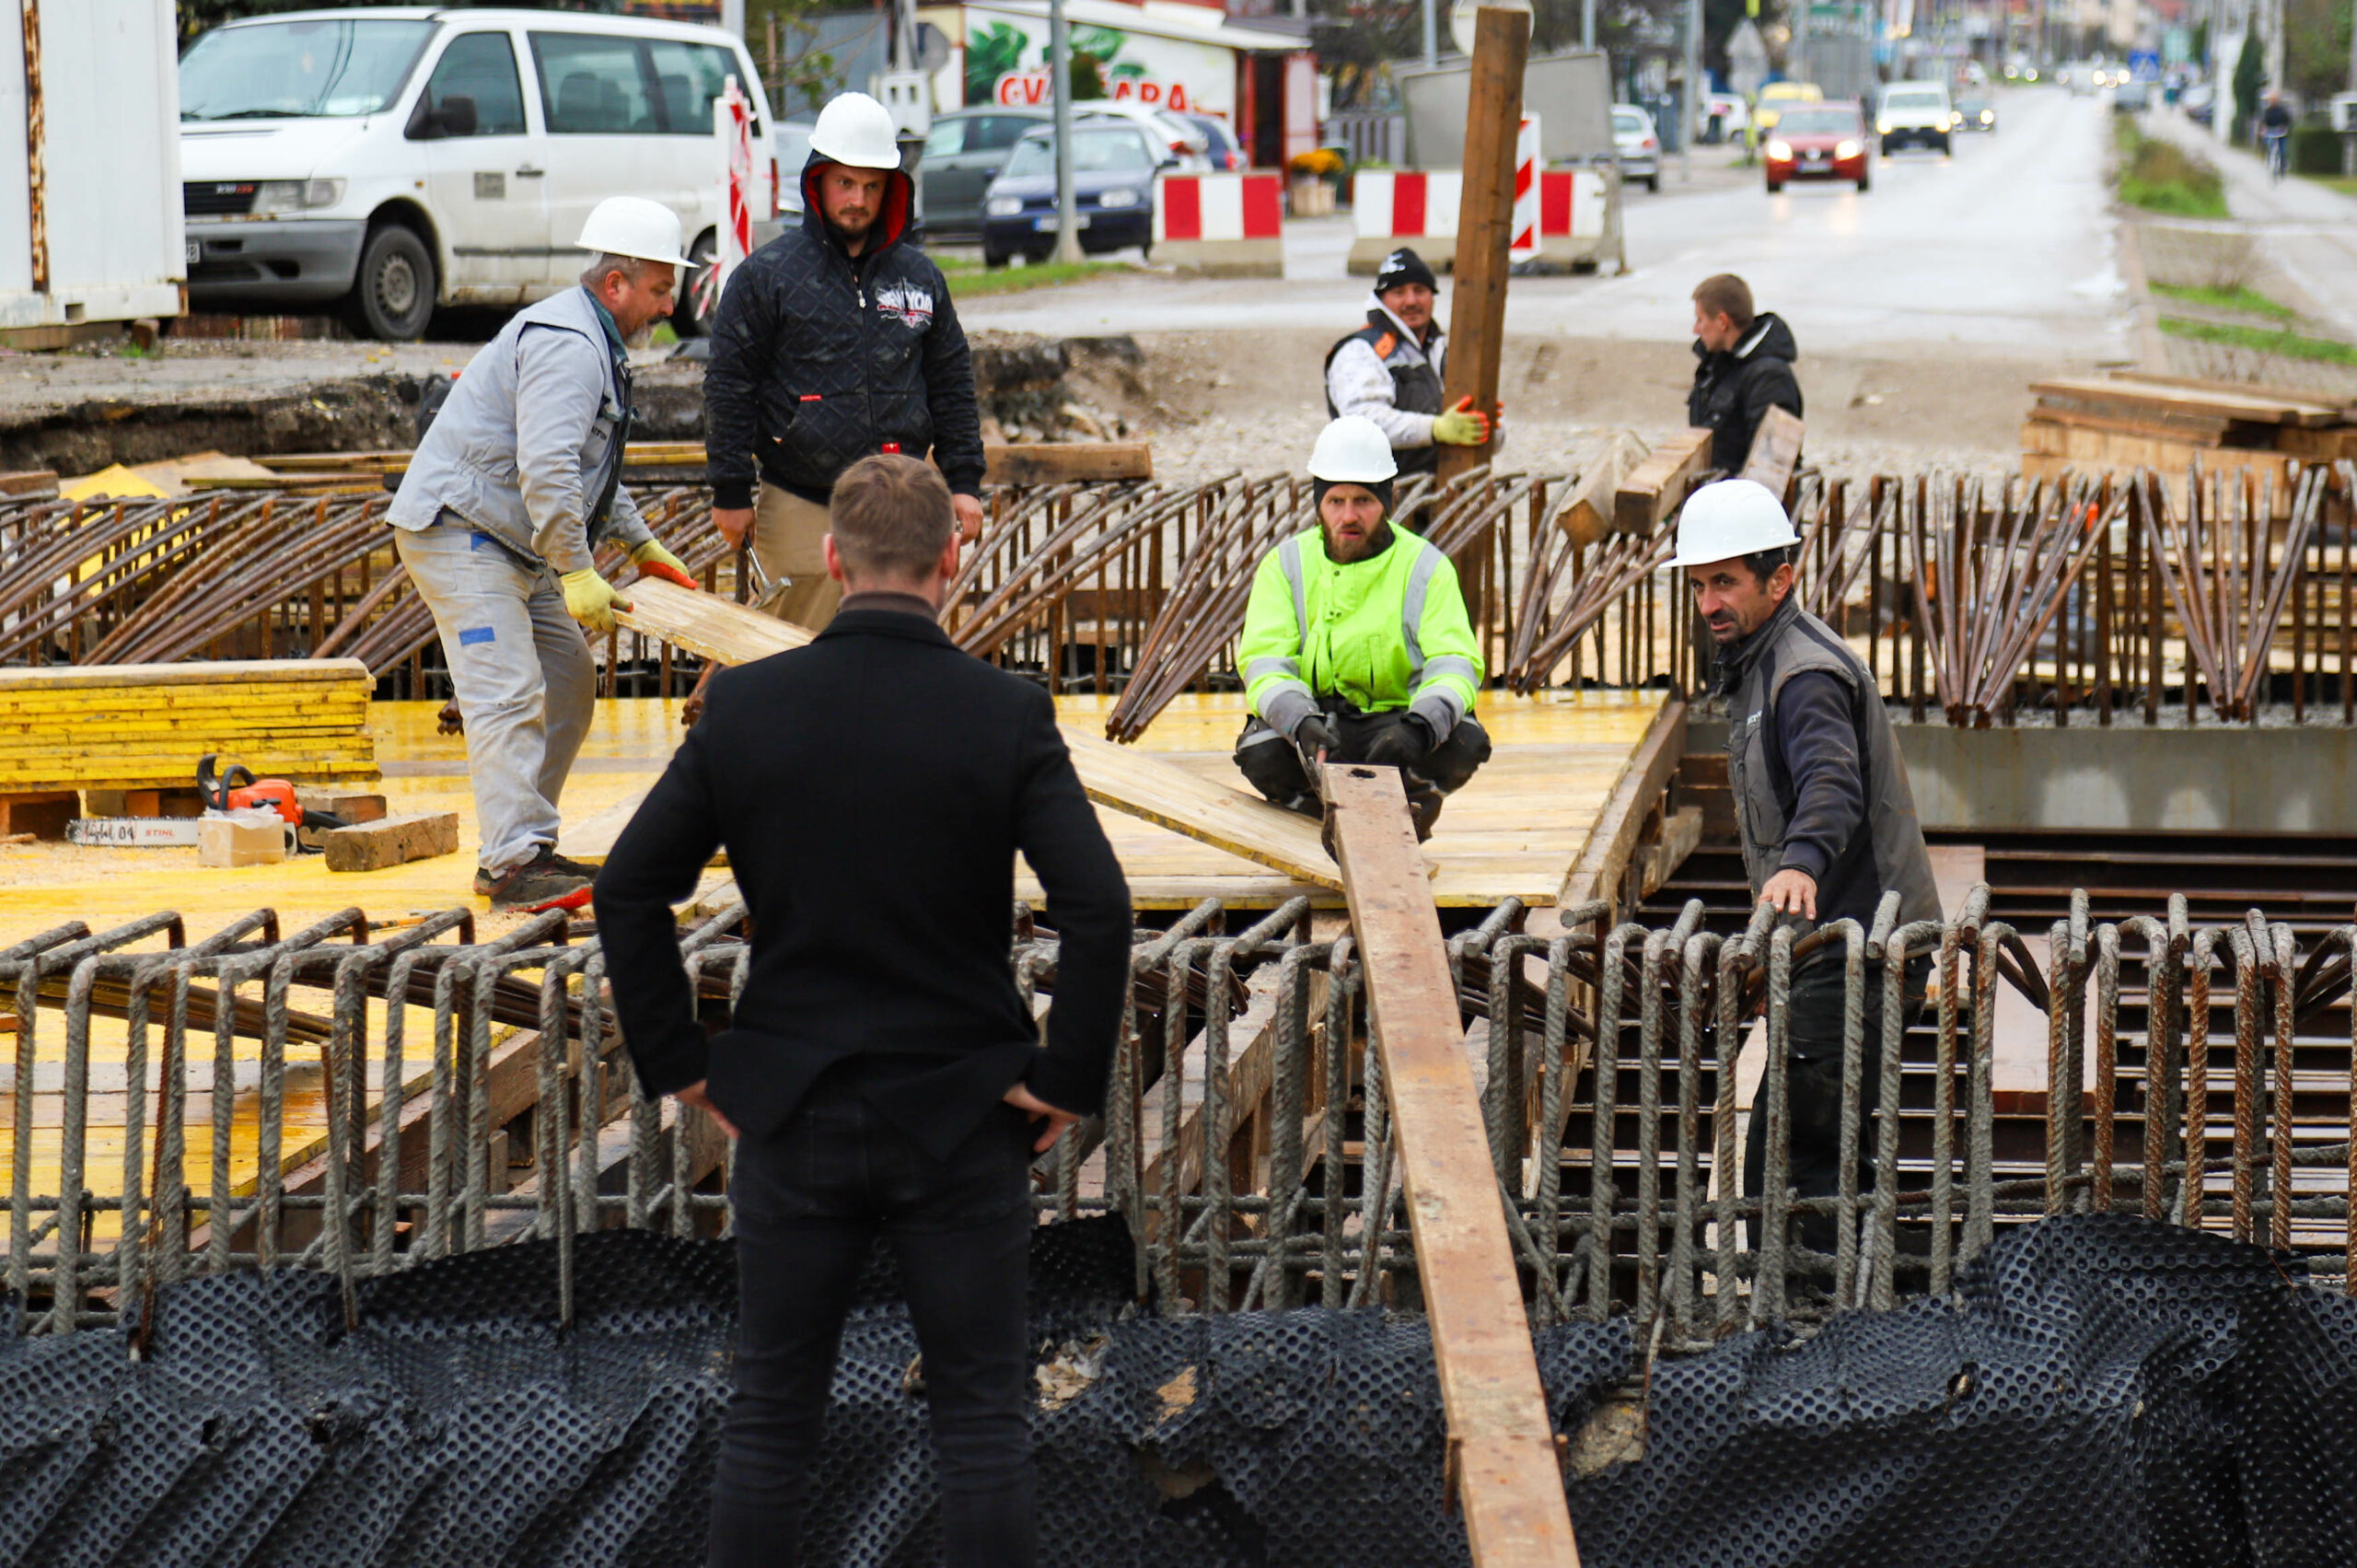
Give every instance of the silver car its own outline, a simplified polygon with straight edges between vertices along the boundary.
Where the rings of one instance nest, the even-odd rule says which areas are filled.
[[[1630,184],[1643,183],[1649,191],[1658,193],[1660,172],[1660,143],[1655,123],[1647,110],[1632,105],[1614,105],[1611,110],[1613,137],[1623,182]]]

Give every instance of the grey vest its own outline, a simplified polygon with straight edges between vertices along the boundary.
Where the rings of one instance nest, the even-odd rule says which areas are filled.
[[[1790,602],[1762,630],[1763,646],[1746,650],[1748,659],[1728,705],[1728,768],[1747,880],[1755,898],[1778,869],[1788,820],[1777,793],[1769,751],[1770,732],[1784,682],[1802,671],[1828,671],[1850,687],[1864,770],[1865,830],[1870,836],[1875,896],[1893,888],[1900,893],[1899,921],[1938,920],[1941,912],[1933,875],[1904,764],[1884,704],[1869,670],[1824,622]]]

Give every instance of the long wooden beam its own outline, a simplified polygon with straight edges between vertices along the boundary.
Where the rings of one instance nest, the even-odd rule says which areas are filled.
[[[1453,271],[1445,397],[1450,407],[1467,396],[1481,411],[1493,409],[1498,400],[1515,181],[1515,163],[1531,18],[1529,11],[1481,6],[1476,15],[1457,235]],[[1494,443],[1480,447],[1442,446],[1437,477],[1444,482],[1493,458]]]
[[[1649,807],[1665,788],[1686,752],[1687,706],[1675,699],[1662,705],[1590,830],[1587,840],[1567,871],[1558,895],[1557,908],[1568,909],[1598,897],[1615,900]]]
[[[1328,764],[1324,783],[1368,994],[1374,1040],[1391,1107],[1413,1240],[1446,1417],[1452,1473],[1476,1568],[1576,1568],[1578,1560],[1556,1446],[1538,1371],[1480,1107],[1463,1051],[1457,999],[1428,880],[1397,770],[1352,764]]]

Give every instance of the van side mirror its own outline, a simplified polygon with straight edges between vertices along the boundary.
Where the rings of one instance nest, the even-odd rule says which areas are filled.
[[[478,122],[475,101],[470,95],[447,95],[438,107],[430,107],[430,98],[422,96],[404,132],[407,140],[425,140],[472,136],[477,134]]]

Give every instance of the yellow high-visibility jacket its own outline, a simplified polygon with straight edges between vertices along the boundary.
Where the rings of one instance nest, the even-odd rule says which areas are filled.
[[[1363,713],[1412,710],[1444,740],[1474,705],[1483,676],[1481,656],[1452,564],[1444,553],[1394,521],[1391,543],[1378,555],[1343,565],[1328,560],[1321,529],[1314,527],[1283,541],[1259,564],[1248,601],[1237,659],[1251,705],[1263,721],[1285,735],[1325,697],[1340,697]]]

